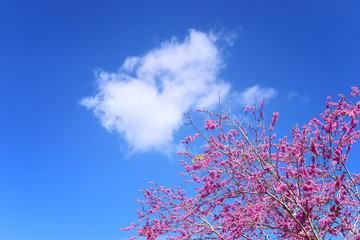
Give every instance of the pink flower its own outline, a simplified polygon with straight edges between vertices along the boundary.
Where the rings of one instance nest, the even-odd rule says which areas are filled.
[[[270,129],[270,131],[274,129],[274,127],[278,120],[279,113],[278,112],[274,112],[273,115],[272,121],[269,131]]]
[[[360,95],[359,91],[357,87],[351,87],[351,88],[353,92],[349,95],[353,97],[360,96]]]
[[[211,120],[205,120],[206,125],[205,126],[205,130],[213,130],[218,127],[218,125],[215,121]]]
[[[149,240],[168,235],[168,239],[190,239],[194,237],[201,239],[213,238],[226,240],[237,239],[259,239],[261,231],[269,235],[269,239],[328,239],[335,235],[341,235],[347,239],[360,239],[360,227],[358,207],[360,206],[358,185],[360,181],[360,174],[351,174],[351,168],[345,169],[346,160],[352,156],[349,152],[356,140],[360,138],[358,122],[360,114],[360,102],[353,104],[342,95],[338,102],[333,102],[328,98],[326,109],[320,116],[320,120],[312,119],[308,124],[301,127],[294,127],[290,137],[285,136],[277,141],[276,133],[267,131],[261,105],[259,109],[247,107],[246,111],[252,108],[253,120],[245,113],[247,121],[232,122],[232,118],[204,110],[200,112],[217,120],[205,120],[205,130],[217,130],[212,133],[205,133],[194,126],[199,135],[185,137],[185,143],[195,140],[199,136],[204,136],[202,151],[197,145],[195,149],[188,148],[181,155],[194,161],[192,165],[183,160],[179,161],[187,171],[179,175],[186,178],[184,182],[188,187],[167,188],[151,186],[150,190],[144,190],[143,195],[144,200],[137,200],[142,206],[138,212],[139,222],[121,230],[129,230],[136,227],[138,231],[137,237],[142,236]],[[270,126],[271,131],[277,122],[279,113],[274,112]],[[358,89],[354,87],[352,95],[355,97],[360,96]]]

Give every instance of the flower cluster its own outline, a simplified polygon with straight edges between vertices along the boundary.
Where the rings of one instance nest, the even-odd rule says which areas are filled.
[[[277,138],[274,134],[266,132],[262,108],[248,107],[245,114],[252,110],[253,122],[234,120],[226,110],[221,115],[201,110],[209,119],[205,121],[205,131],[198,130],[196,137],[189,137],[183,142],[187,144],[201,135],[205,141],[204,151],[201,155],[188,152],[182,154],[190,160],[181,162],[187,172],[180,174],[188,179],[187,183],[195,187],[195,193],[189,196],[184,188],[166,188],[162,186],[152,186],[150,190],[143,191],[144,200],[137,200],[143,207],[138,213],[139,222],[123,230],[137,229],[138,235],[151,239],[164,235],[169,239],[221,239],[225,240],[238,239],[328,239],[332,236],[339,236],[345,239],[360,239],[360,194],[358,190],[360,179],[360,174],[351,173],[346,164],[351,150],[356,140],[360,138],[360,131],[358,127],[358,119],[360,115],[360,102],[354,104],[342,95],[338,102],[333,102],[328,98],[325,111],[320,115],[320,119],[313,119],[305,126],[293,128],[289,137]],[[269,131],[273,130],[278,119],[278,113],[274,113]],[[350,97],[360,97],[358,89],[354,87]],[[190,119],[190,124],[197,128]]]

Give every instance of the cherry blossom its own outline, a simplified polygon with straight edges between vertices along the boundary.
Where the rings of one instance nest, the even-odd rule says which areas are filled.
[[[279,114],[274,112],[270,126],[265,124],[262,104],[251,107],[246,107],[244,119],[233,118],[227,109],[222,108],[221,114],[202,110],[196,110],[207,117],[203,130],[195,124],[188,115],[187,118],[196,131],[196,135],[187,137],[183,142],[186,146],[187,151],[179,154],[185,158],[181,162],[186,172],[179,174],[186,179],[186,184],[190,190],[188,194],[185,187],[174,187],[168,188],[152,183],[150,188],[143,191],[143,199],[136,200],[143,206],[137,213],[140,221],[122,230],[137,229],[137,237],[152,239],[162,236],[168,239],[293,239],[329,239],[336,236],[345,239],[360,239],[360,195],[359,190],[360,174],[352,173],[347,164],[349,154],[360,134],[358,123],[360,112],[360,103],[357,99],[360,95],[357,88],[353,87],[349,99],[340,94],[338,102],[332,102],[330,96],[327,100],[325,110],[318,119],[314,118],[307,124],[300,127],[295,126],[289,135],[280,138],[273,133]],[[205,143],[201,154],[191,152],[191,145],[203,139]]]

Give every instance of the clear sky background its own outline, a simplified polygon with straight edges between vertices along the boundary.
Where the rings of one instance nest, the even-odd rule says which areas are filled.
[[[77,1],[1,0],[0,8],[0,240],[126,240],[131,234],[118,230],[136,220],[135,209],[140,207],[134,200],[141,197],[139,190],[147,187],[150,180],[162,185],[175,186],[182,182],[177,173],[183,170],[176,155],[181,139],[194,131],[190,128],[182,125],[182,113],[204,106],[215,109],[219,91],[235,113],[243,111],[243,106],[265,96],[267,116],[274,111],[280,112],[278,128],[279,135],[286,134],[296,123],[303,124],[323,111],[326,97],[340,93],[349,94],[351,86],[360,86],[360,1],[354,1],[164,1]],[[356,144],[349,165],[353,171],[360,172],[360,146]]]

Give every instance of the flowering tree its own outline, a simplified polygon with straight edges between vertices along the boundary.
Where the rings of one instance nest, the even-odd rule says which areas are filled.
[[[197,110],[207,115],[204,130],[200,130],[189,117],[188,120],[198,133],[185,139],[183,143],[187,145],[199,137],[203,137],[206,143],[202,154],[192,155],[189,150],[183,154],[189,161],[180,161],[187,171],[179,175],[186,177],[188,186],[195,187],[195,193],[189,196],[183,187],[167,188],[150,183],[152,187],[144,191],[144,200],[137,200],[142,206],[142,210],[137,212],[140,221],[122,230],[137,228],[138,235],[132,239],[141,236],[151,240],[163,235],[170,239],[274,239],[330,239],[333,235],[346,239],[360,239],[360,194],[358,188],[360,181],[360,174],[351,173],[346,164],[352,146],[360,136],[357,126],[360,113],[360,102],[353,103],[341,94],[339,102],[333,102],[328,98],[325,111],[320,115],[320,119],[313,119],[305,126],[293,128],[289,137],[277,138],[273,131],[279,115],[274,112],[271,124],[265,125],[261,104],[257,107],[246,107],[244,120],[235,120],[224,108],[221,114],[216,114],[203,110]],[[351,96],[355,99],[360,96],[358,89],[353,86]],[[253,119],[249,121],[249,114]]]

